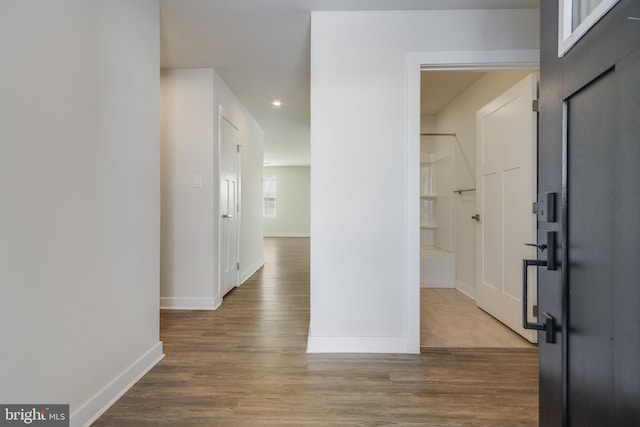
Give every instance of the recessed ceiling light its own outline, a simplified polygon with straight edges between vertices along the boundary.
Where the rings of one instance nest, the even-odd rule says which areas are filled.
[[[272,103],[272,105],[276,107],[280,107],[282,104],[283,103],[279,100],[274,100]]]

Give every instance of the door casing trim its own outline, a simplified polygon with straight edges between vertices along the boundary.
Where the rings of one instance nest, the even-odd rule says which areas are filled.
[[[220,179],[222,167],[222,143],[223,121],[227,121],[238,133],[240,131],[223,105],[219,105],[217,123],[218,128],[216,146],[216,158],[217,174],[215,194],[217,209],[214,225],[217,231],[217,242],[216,240],[217,255],[215,261],[215,277],[217,277],[217,285],[214,290],[215,307],[221,306],[223,300],[222,289],[221,256],[221,226],[222,208],[220,204]],[[236,199],[237,203],[236,216],[236,258],[240,263],[240,237],[241,193],[241,163],[240,151],[238,150],[235,157],[236,167],[237,189]],[[239,280],[240,274],[236,271],[236,287],[240,284]]]

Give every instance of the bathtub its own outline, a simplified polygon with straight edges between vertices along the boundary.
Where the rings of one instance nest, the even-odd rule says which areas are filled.
[[[438,248],[426,248],[422,247],[420,255],[420,286],[423,288],[455,288],[455,254]]]

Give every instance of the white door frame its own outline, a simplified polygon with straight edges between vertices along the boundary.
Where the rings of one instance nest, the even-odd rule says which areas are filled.
[[[420,120],[420,73],[424,70],[476,70],[480,71],[501,70],[539,69],[539,49],[534,49],[520,50],[455,51],[411,52],[407,54],[407,139],[406,198],[408,205],[406,222],[406,268],[407,290],[406,311],[407,353],[420,353],[420,245],[418,232],[420,224],[419,196]]]
[[[216,202],[217,207],[216,212],[215,226],[217,230],[217,240],[216,244],[217,250],[215,278],[217,278],[217,282],[214,299],[217,307],[222,303],[222,289],[221,258],[221,245],[222,207],[220,204],[220,183],[222,166],[221,165],[222,160],[221,156],[222,152],[221,144],[222,140],[223,124],[223,120],[228,121],[239,133],[239,130],[223,106],[219,105],[217,125],[218,126],[217,133],[216,149],[217,182]],[[241,194],[241,175],[240,152],[238,149],[236,156],[237,196],[236,222],[236,259],[240,262],[240,248]],[[239,283],[240,272],[236,272],[236,287]]]

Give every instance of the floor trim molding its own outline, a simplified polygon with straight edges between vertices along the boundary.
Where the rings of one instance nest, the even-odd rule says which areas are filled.
[[[301,233],[285,233],[276,232],[272,233],[264,233],[263,237],[301,237],[306,238],[310,237],[310,233],[309,232]]]
[[[456,280],[455,288],[470,298],[474,300],[476,299],[475,296],[475,287],[474,287],[463,282],[458,280]]]
[[[240,280],[240,284],[242,284],[247,280],[257,271],[265,264],[264,258],[261,257],[260,259],[256,261],[256,262],[243,272],[241,273]]]
[[[88,427],[95,421],[105,412],[123,395],[150,370],[159,362],[164,358],[163,349],[163,343],[160,341],[153,346],[94,396],[77,410],[71,413],[70,420],[70,426],[83,426]]]
[[[399,353],[401,354],[414,353],[408,349],[408,341],[406,336],[398,337],[324,337],[308,336],[307,353]]]
[[[421,280],[420,283],[420,287],[423,288],[454,288],[455,286],[453,282],[449,281],[441,281],[425,280]]]
[[[160,297],[160,309],[185,310],[215,310],[217,307],[215,298],[209,297]]]

